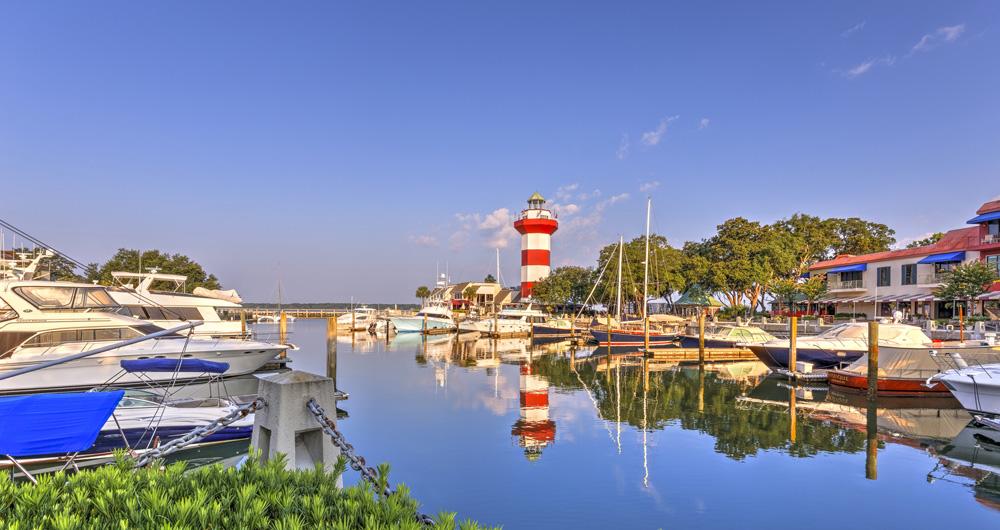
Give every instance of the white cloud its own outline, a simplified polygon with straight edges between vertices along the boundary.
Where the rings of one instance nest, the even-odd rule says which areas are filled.
[[[560,204],[556,203],[551,205],[552,210],[561,217],[572,216],[580,211],[580,206],[576,204],[572,203],[566,204]]]
[[[895,56],[888,55],[883,57],[870,59],[855,66],[843,72],[844,76],[850,79],[858,77],[870,71],[874,67],[879,65],[892,66],[895,62]]]
[[[699,130],[703,130],[707,128],[708,127],[710,123],[710,118],[706,118],[702,117],[699,123]]]
[[[679,116],[675,116],[667,117],[661,120],[655,130],[642,133],[641,139],[642,143],[647,146],[654,146],[659,144],[663,136],[667,131],[668,124],[679,118]]]
[[[571,198],[573,193],[578,189],[579,185],[577,182],[570,184],[558,187],[555,194],[555,198],[560,201],[565,201]]]
[[[655,180],[641,183],[638,190],[642,193],[645,193],[653,190],[660,186],[660,182]]]
[[[582,192],[577,195],[577,200],[582,201],[586,201],[597,197],[601,195],[601,189],[595,189],[590,192]]]
[[[427,247],[437,247],[438,243],[437,238],[432,235],[423,234],[421,235],[413,235],[409,236],[410,242],[418,246]]]
[[[459,225],[457,230],[453,232],[449,239],[449,246],[454,250],[459,250],[465,247],[475,238],[484,246],[490,248],[506,248],[517,235],[512,225],[513,220],[510,211],[506,208],[499,208],[487,214],[474,213],[470,214],[462,213],[454,215]]]
[[[866,21],[861,21],[861,22],[845,30],[841,33],[841,37],[846,38],[862,30],[866,26]]]
[[[629,194],[626,192],[625,192],[612,196],[598,204],[597,206],[602,209],[608,205],[612,205],[625,200],[629,198]]]
[[[909,55],[919,52],[928,51],[943,43],[948,43],[956,41],[963,33],[965,29],[965,23],[952,26],[947,26],[939,28],[933,33],[923,35],[915,45],[911,49]]]
[[[630,145],[629,138],[628,134],[623,134],[618,148],[616,151],[616,159],[623,160],[628,157]]]

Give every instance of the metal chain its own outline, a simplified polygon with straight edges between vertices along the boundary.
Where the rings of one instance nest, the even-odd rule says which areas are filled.
[[[237,409],[224,416],[217,419],[208,424],[197,428],[163,445],[144,452],[136,461],[136,467],[142,467],[157,459],[162,458],[206,437],[215,433],[229,425],[264,407],[266,403],[263,399],[257,398],[252,402]]]
[[[377,491],[380,487],[379,474],[375,468],[367,466],[365,458],[356,454],[354,447],[346,439],[336,426],[335,422],[328,417],[323,409],[313,398],[307,402],[307,407],[321,425],[322,429],[330,438],[333,443],[347,459],[351,468],[360,473],[361,477],[369,482]],[[419,523],[426,525],[434,525],[434,521],[430,516],[418,512],[416,518]],[[384,498],[393,494],[386,480],[384,488],[379,492]]]

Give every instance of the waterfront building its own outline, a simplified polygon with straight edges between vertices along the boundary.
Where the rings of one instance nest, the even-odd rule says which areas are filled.
[[[502,287],[499,283],[489,282],[460,282],[460,283],[444,285],[435,288],[431,293],[430,300],[449,305],[453,309],[485,309],[488,313],[495,307],[499,309],[506,305],[516,303],[520,298],[518,290]]]
[[[521,296],[525,298],[530,297],[533,284],[549,275],[551,258],[551,236],[558,228],[557,216],[550,210],[545,207],[545,200],[537,191],[528,200],[528,208],[521,211],[513,226],[521,235]]]
[[[828,314],[850,312],[863,313],[870,318],[874,316],[890,316],[897,310],[914,317],[933,318],[951,318],[957,315],[957,308],[962,305],[967,316],[970,308],[964,302],[938,299],[933,292],[941,286],[947,272],[959,264],[977,261],[984,262],[1000,269],[1000,199],[984,203],[967,223],[972,226],[949,231],[935,244],[915,248],[895,250],[863,255],[844,255],[812,265],[809,270],[812,275],[825,274],[827,279],[828,294],[818,301],[820,311]],[[977,302],[981,302],[983,311],[988,314],[1000,314],[1000,282],[995,282],[988,293],[978,297]]]

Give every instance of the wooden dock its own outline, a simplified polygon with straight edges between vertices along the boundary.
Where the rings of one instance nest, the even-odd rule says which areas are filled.
[[[645,356],[654,360],[660,361],[683,362],[697,362],[701,361],[698,348],[682,348],[670,347],[668,348],[651,348],[645,351]],[[729,362],[757,360],[756,356],[749,350],[740,348],[706,348],[704,352],[704,362]]]

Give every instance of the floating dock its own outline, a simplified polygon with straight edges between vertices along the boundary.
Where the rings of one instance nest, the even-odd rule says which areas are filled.
[[[758,359],[750,350],[739,348],[705,348],[703,360],[697,348],[672,348],[650,348],[644,352],[646,357],[660,361],[685,362],[698,362],[702,360],[706,362],[731,362],[753,360]]]

